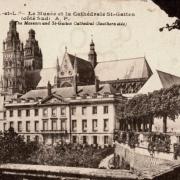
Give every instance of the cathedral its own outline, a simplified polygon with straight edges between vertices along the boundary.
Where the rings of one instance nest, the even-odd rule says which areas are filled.
[[[100,145],[113,145],[113,134],[115,129],[119,129],[121,120],[117,117],[116,106],[117,102],[122,106],[128,98],[146,90],[149,91],[157,78],[159,83],[155,83],[156,88],[169,87],[174,84],[180,83],[180,78],[176,76],[160,71],[153,73],[145,57],[140,57],[128,59],[120,59],[109,61],[98,61],[98,56],[95,49],[95,44],[92,39],[90,43],[89,52],[87,52],[87,59],[83,59],[75,55],[70,54],[65,47],[64,56],[60,65],[59,59],[56,60],[56,67],[48,68],[43,68],[43,53],[36,39],[34,30],[30,28],[28,38],[24,46],[20,39],[16,25],[16,21],[11,20],[9,24],[9,28],[6,39],[3,42],[3,74],[0,84],[1,88],[0,105],[0,130],[5,131],[13,127],[17,133],[23,135],[27,141],[34,140],[42,142],[46,144],[53,144],[62,141],[76,143]]]
[[[17,32],[16,21],[11,20],[9,24],[9,30],[6,38],[3,44],[3,76],[1,82],[2,94],[12,95],[16,93],[23,94],[33,89],[41,88],[45,88],[47,84],[47,81],[50,81],[53,87],[70,87],[76,84],[79,86],[90,85],[95,83],[96,77],[101,84],[109,83],[118,92],[125,94],[138,92],[152,74],[152,72],[144,56],[143,57],[128,59],[100,62],[97,61],[97,55],[95,49],[95,43],[91,40],[89,53],[87,53],[87,60],[81,58],[73,55],[67,52],[67,48],[66,47],[64,55],[61,66],[59,63],[59,59],[57,59],[57,63],[56,67],[52,68],[43,69],[43,58],[41,49],[35,37],[35,31],[32,29],[29,30],[29,36],[24,46],[19,37],[19,33]],[[46,77],[49,70],[51,77]]]

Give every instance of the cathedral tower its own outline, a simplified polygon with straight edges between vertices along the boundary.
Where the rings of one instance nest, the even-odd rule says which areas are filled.
[[[29,32],[29,37],[27,41],[26,39],[26,42],[24,50],[24,66],[27,71],[32,71],[38,69],[42,69],[42,56],[41,49],[39,47],[38,42],[35,38],[35,31],[32,29],[30,29]]]
[[[19,38],[19,34],[16,29],[16,21],[11,20],[9,24],[9,31],[8,31],[6,40],[3,43],[3,72],[4,70],[3,79],[3,90],[9,94],[18,93],[16,92],[21,93],[23,92],[24,83],[24,79],[23,64],[24,66],[23,58],[23,54],[24,52],[23,47],[23,43],[21,43]]]
[[[60,70],[59,59],[57,56],[56,67],[56,74],[54,82],[55,87],[59,88],[60,86],[60,77],[59,79]]]
[[[88,54],[88,57],[89,63],[90,61],[93,67],[94,69],[97,64],[97,55],[95,49],[95,45],[93,41],[93,40],[92,38],[90,45],[90,50]]]

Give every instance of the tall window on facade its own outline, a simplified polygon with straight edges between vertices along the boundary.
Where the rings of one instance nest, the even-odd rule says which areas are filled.
[[[30,116],[30,110],[28,108],[26,111],[26,116]]]
[[[7,123],[3,123],[3,131],[6,131],[7,129]]]
[[[71,114],[74,115],[76,114],[76,107],[72,107],[71,110]]]
[[[61,129],[62,131],[66,130],[66,121],[67,120],[63,119],[61,121]]]
[[[56,144],[56,139],[57,139],[55,135],[53,134],[51,138],[52,139],[51,143],[53,146],[55,142]]]
[[[109,144],[109,137],[108,136],[104,136],[104,144]]]
[[[83,144],[87,144],[87,136],[83,136]]]
[[[18,121],[18,132],[22,132],[22,121]]]
[[[36,140],[34,141],[38,143],[39,141],[39,137],[40,136],[36,135],[34,140]]]
[[[93,144],[97,144],[97,136],[93,136]]]
[[[93,106],[92,109],[92,114],[97,114],[97,106]]]
[[[57,112],[57,108],[53,107],[51,111],[52,112],[51,115],[55,117]]]
[[[6,110],[4,113],[4,120],[6,117]]]
[[[76,120],[72,120],[72,131],[76,131],[77,129],[77,121]]]
[[[30,132],[30,121],[26,121],[26,131],[29,132]]]
[[[61,107],[61,114],[63,117],[66,113],[66,108],[65,107]]]
[[[48,130],[48,121],[47,120],[43,120],[43,130]]]
[[[72,141],[73,143],[77,143],[77,136],[72,136]]]
[[[97,119],[93,119],[92,122],[92,129],[93,131],[97,131],[98,126],[97,125]]]
[[[43,116],[46,117],[48,116],[48,110],[49,109],[45,108],[43,110]]]
[[[87,131],[87,120],[83,119],[82,122],[82,131],[85,132]]]
[[[30,141],[30,136],[28,134],[27,139],[28,144]]]
[[[18,110],[18,117],[21,117],[21,110]]]
[[[48,139],[48,137],[47,136],[43,136],[43,144],[46,144]]]
[[[11,110],[9,111],[10,117],[13,117],[13,110]]]
[[[108,114],[108,106],[104,106],[103,110],[104,114]]]
[[[14,122],[12,121],[10,121],[10,128],[14,128]]]
[[[82,107],[82,115],[85,115],[86,113],[86,107]]]
[[[36,109],[34,111],[35,116],[38,116],[39,115],[39,111],[40,110]]]
[[[39,121],[35,121],[34,123],[34,127],[35,131],[39,131]]]
[[[104,131],[108,131],[109,129],[108,119],[104,119]]]
[[[52,120],[52,130],[57,130],[57,120]]]

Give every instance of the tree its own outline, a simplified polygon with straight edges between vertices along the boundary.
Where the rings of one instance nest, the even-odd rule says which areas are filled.
[[[59,144],[55,146],[47,146],[41,145],[37,152],[36,150],[29,159],[29,163],[38,164],[58,165],[63,166],[70,166],[83,167],[98,168],[98,166],[102,159],[103,159],[107,156],[114,153],[114,149],[111,147],[107,147],[103,149],[99,148],[95,148],[91,146],[87,145],[86,146],[70,144]]]
[[[169,17],[176,17],[178,18],[172,25],[166,24],[166,26],[161,28],[160,27],[160,31],[163,31],[164,28],[167,28],[170,32],[173,29],[180,29],[180,1],[178,0],[172,0],[168,1],[162,0],[154,0],[152,1],[156,4],[163,10],[167,13]]]
[[[35,142],[31,142],[27,143],[24,141],[24,137],[19,135],[15,132],[13,128],[11,128],[7,131],[4,131],[6,132],[0,134],[0,145],[1,143],[0,150],[0,154],[1,154],[0,158],[0,162],[3,163],[22,163],[24,162],[30,157],[31,153],[37,149],[37,145]]]
[[[170,120],[175,120],[175,119],[179,114],[179,93],[180,87],[179,85],[175,85],[171,87],[166,89],[162,89],[158,91],[154,91],[152,94],[150,102],[151,102],[152,111],[154,115],[154,117],[161,118],[163,118],[163,132],[166,133],[167,131],[167,118],[172,119]]]
[[[174,85],[169,88],[163,89],[158,90],[148,94],[142,94],[135,96],[131,99],[126,102],[124,106],[124,108],[121,108],[124,120],[130,124],[131,128],[131,130],[138,130],[139,132],[141,124],[143,124],[143,131],[147,131],[147,124],[149,124],[149,131],[151,131],[152,127],[153,119],[154,117],[159,118],[163,118],[163,132],[165,133],[167,130],[167,118],[174,120],[180,113],[180,85]],[[137,129],[137,124],[139,127]]]

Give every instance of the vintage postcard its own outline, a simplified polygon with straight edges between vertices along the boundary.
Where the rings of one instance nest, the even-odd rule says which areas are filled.
[[[179,11],[180,3],[176,0],[167,2],[162,0],[74,0],[15,0],[0,0],[0,133],[0,179],[122,179],[164,179],[165,173],[168,179],[179,180],[180,158],[180,58],[180,15]]]

